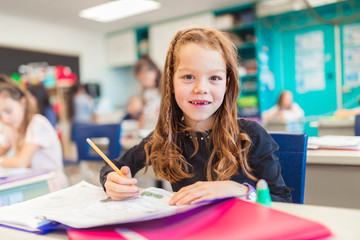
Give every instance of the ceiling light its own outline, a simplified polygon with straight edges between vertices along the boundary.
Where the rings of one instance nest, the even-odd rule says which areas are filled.
[[[79,16],[84,18],[101,22],[109,22],[121,19],[135,15],[150,11],[160,8],[161,4],[158,2],[151,0],[118,0],[114,1],[111,1],[107,3],[96,6],[80,11]]]

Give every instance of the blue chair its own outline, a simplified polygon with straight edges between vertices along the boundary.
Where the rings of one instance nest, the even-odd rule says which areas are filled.
[[[96,153],[86,141],[86,137],[92,139],[94,143],[98,142],[94,139],[105,139],[106,143],[108,142],[107,147],[107,151],[104,151],[104,153],[109,159],[113,159],[119,157],[121,153],[121,146],[120,142],[121,126],[120,124],[90,124],[92,125],[86,124],[88,125],[78,126],[76,130],[76,134],[74,138],[77,147],[78,155],[78,160],[95,160],[104,161],[99,154]]]
[[[355,118],[355,136],[360,136],[360,115],[356,115]]]
[[[88,161],[95,161],[100,162],[102,167],[105,163],[105,162],[99,154],[93,150],[91,146],[86,142],[86,139],[89,138],[100,148],[109,159],[114,159],[120,156],[121,152],[120,136],[121,132],[121,124],[90,124],[82,125],[77,127],[74,137],[75,142],[77,147],[78,157],[78,163],[80,164],[82,179],[84,179],[91,182],[98,183],[98,175],[100,170],[98,165],[92,172]]]
[[[298,203],[303,204],[305,183],[306,163],[307,144],[308,136],[307,134],[299,133],[276,133],[274,132],[269,134],[279,146],[279,149],[275,153],[279,160],[281,167],[281,172],[285,182],[287,186],[293,189],[292,195],[292,199],[294,203]]]

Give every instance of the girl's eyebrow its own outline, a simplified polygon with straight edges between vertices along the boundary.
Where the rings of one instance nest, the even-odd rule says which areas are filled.
[[[198,70],[186,67],[180,67],[179,66],[178,71],[196,71]],[[211,73],[218,72],[222,72],[226,73],[226,70],[225,69],[217,68],[219,69],[214,69],[209,72]]]

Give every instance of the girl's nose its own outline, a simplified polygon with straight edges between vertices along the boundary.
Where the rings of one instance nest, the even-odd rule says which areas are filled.
[[[193,90],[194,93],[197,94],[207,94],[209,91],[207,85],[207,84],[202,81],[199,81],[195,86]]]

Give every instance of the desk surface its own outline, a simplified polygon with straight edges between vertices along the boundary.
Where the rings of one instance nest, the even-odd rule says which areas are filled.
[[[310,164],[320,164],[341,165],[359,165],[360,167],[360,151],[358,150],[307,150],[307,163]]]
[[[0,185],[0,191],[18,187],[22,186],[39,182],[48,180],[54,177],[55,176],[55,172],[51,171],[44,171],[42,172],[34,173],[34,175],[29,174],[29,176],[23,178],[15,181],[12,181],[8,183],[4,183]]]
[[[346,209],[340,208],[324,207],[308,205],[292,204],[273,202],[273,208],[279,210],[292,214],[319,222],[323,224],[333,231],[334,234],[340,239],[354,239],[354,236],[358,237],[360,234],[359,222],[360,220],[360,210]],[[44,239],[48,240],[53,239],[69,239],[65,231],[57,231],[49,233],[45,235],[39,235],[3,227],[0,227],[0,236],[6,236],[6,239],[10,240],[17,239],[30,239],[28,240],[37,239]]]
[[[360,230],[359,226],[360,218],[360,210],[349,209],[328,207],[324,207],[309,205],[292,204],[280,203],[273,203],[273,208],[279,210],[322,223],[326,226],[336,235],[336,239],[354,239],[360,237]]]

